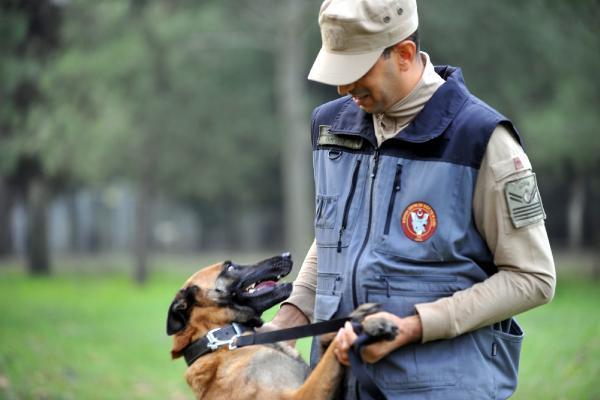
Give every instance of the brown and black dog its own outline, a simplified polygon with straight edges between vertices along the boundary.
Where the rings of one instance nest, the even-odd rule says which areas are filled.
[[[198,399],[250,399],[313,400],[334,398],[344,370],[332,353],[337,341],[333,340],[312,373],[294,348],[285,343],[249,346],[231,350],[225,347],[217,350],[195,360],[186,371],[185,377]],[[178,292],[169,309],[167,324],[167,332],[174,335],[171,354],[173,358],[181,357],[184,350],[189,344],[206,335],[209,331],[235,322],[249,327],[259,327],[263,323],[260,317],[262,312],[287,298],[293,286],[289,283],[278,283],[279,279],[290,273],[293,264],[288,253],[251,265],[240,265],[227,261],[204,268],[190,277]],[[364,331],[379,339],[392,339],[397,333],[397,327],[384,319],[369,319],[363,326]],[[379,310],[375,305],[363,305],[353,313],[353,318],[360,321],[367,315]]]

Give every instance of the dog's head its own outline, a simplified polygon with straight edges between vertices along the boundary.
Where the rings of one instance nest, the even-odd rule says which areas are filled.
[[[204,268],[190,277],[176,295],[169,308],[167,320],[167,335],[174,335],[173,359],[181,356],[181,351],[191,342],[204,335],[211,329],[236,322],[255,327],[262,325],[261,315],[264,311],[287,298],[293,289],[291,283],[279,283],[280,279],[288,274],[292,268],[291,256],[287,253],[282,255],[270,258],[251,265],[241,265],[228,261]]]

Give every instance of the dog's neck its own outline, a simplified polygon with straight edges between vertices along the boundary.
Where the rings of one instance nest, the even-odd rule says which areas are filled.
[[[262,322],[259,317],[246,318],[247,314],[241,315],[234,310],[230,309],[224,311],[221,307],[204,307],[195,309],[191,316],[185,329],[173,336],[173,347],[171,353],[173,359],[181,357],[183,350],[192,343],[202,338],[211,330],[223,327],[235,322],[250,328],[261,326]]]
[[[183,350],[191,343],[205,336],[210,330],[222,327],[228,324],[232,321],[233,313],[226,312],[216,307],[205,307],[195,309],[190,318],[185,329],[177,333],[173,337],[173,347],[171,353],[173,359],[181,357]]]

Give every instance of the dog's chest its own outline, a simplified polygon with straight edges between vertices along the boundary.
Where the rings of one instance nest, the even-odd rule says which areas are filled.
[[[294,389],[302,385],[309,373],[309,367],[301,360],[293,358],[282,352],[268,347],[264,347],[259,351],[254,354],[244,374],[247,379],[268,387],[279,388]]]

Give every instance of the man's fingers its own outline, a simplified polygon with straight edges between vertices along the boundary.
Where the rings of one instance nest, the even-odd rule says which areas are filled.
[[[343,332],[344,334],[345,340],[348,344],[348,348],[349,347],[356,341],[357,337],[356,333],[354,331],[352,326],[350,322],[346,322],[344,326]]]
[[[343,365],[347,366],[351,366],[350,365],[347,355],[346,354],[348,353],[343,353],[338,349],[334,349],[334,353],[338,361],[339,362]]]
[[[339,362],[345,366],[349,366],[349,363],[347,354],[348,346],[345,340],[344,330],[342,327],[338,332],[335,339],[335,343],[334,354]]]

